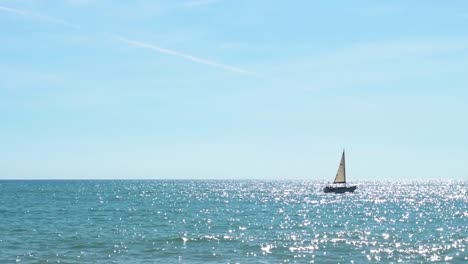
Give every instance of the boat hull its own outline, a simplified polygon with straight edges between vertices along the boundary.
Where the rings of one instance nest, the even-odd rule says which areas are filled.
[[[354,192],[357,188],[357,186],[336,186],[338,187],[332,186],[327,186],[322,190],[326,193],[339,193]]]

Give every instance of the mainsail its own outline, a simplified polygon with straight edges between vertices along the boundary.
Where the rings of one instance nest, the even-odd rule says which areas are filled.
[[[343,152],[340,164],[334,181],[335,185],[337,183],[346,183],[346,177],[345,160],[345,153],[343,149]]]

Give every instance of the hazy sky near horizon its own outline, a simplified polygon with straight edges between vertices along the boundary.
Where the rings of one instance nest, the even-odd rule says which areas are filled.
[[[95,0],[0,0],[0,179],[162,178],[167,179],[293,179],[334,180],[342,149],[346,149],[348,178],[352,180],[373,179],[468,179],[468,11],[468,1],[336,1],[196,0],[164,1],[145,0],[125,1]]]

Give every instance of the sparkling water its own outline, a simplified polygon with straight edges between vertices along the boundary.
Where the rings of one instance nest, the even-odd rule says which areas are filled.
[[[322,194],[324,183],[304,181],[157,181],[0,181],[0,263],[175,263],[363,263],[370,262],[393,263],[424,263],[433,261],[445,263],[468,263],[468,181],[440,182],[359,182],[355,193],[339,194]]]

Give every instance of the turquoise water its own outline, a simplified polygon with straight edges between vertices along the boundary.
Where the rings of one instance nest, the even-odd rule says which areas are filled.
[[[350,194],[322,194],[323,183],[294,181],[289,182],[281,181],[0,181],[0,263],[57,263],[295,263],[364,263],[369,262],[392,263],[425,263],[431,261],[453,263],[468,263],[468,182],[360,182],[357,192]]]

